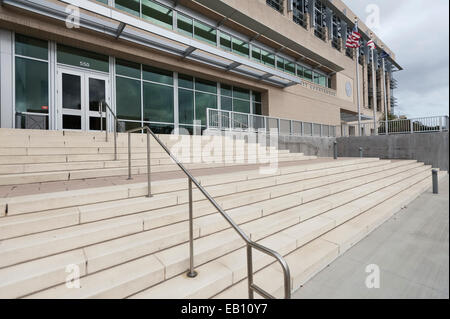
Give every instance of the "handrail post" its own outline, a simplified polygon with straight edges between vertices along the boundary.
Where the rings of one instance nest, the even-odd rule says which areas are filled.
[[[437,169],[433,169],[432,172],[432,190],[433,194],[437,194],[439,193],[438,186],[438,171]]]
[[[115,117],[114,119],[114,127],[113,131],[114,135],[114,158],[115,160],[119,159],[117,157],[117,121]]]
[[[197,276],[197,272],[194,269],[194,257],[193,238],[194,234],[193,233],[193,206],[192,185],[192,181],[189,177],[188,179],[189,203],[189,234],[190,266],[187,275],[189,278],[193,278]]]
[[[108,110],[109,109],[105,108],[105,130],[106,138],[106,142],[108,142]],[[101,122],[103,122],[103,110],[102,113],[102,118]]]
[[[148,188],[148,192],[147,197],[152,197],[151,192],[151,161],[150,142],[150,133],[148,129],[147,130],[147,172]]]
[[[253,283],[253,273],[252,254],[252,248],[250,244],[247,244],[247,262],[248,282],[248,291],[249,299],[254,299],[254,292],[252,287]]]
[[[132,179],[131,174],[131,132],[128,132],[128,180],[130,180]]]
[[[361,147],[359,147],[359,153],[361,160],[363,157],[363,148]]]
[[[99,102],[99,106],[100,122],[100,130],[102,133],[103,129],[103,114],[102,110],[103,102],[104,101]]]
[[[333,144],[333,156],[334,160],[336,160],[338,156],[337,143],[337,141],[334,141]]]

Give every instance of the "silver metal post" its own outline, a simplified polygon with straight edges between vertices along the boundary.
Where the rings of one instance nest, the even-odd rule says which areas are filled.
[[[334,141],[333,146],[334,159],[336,160],[338,156],[337,145],[337,141]]]
[[[119,159],[117,157],[117,122],[115,118],[114,119],[114,127],[113,131],[114,135],[114,158],[115,160]]]
[[[106,107],[105,112],[105,130],[106,138],[106,142],[108,142],[108,111]],[[101,122],[103,122],[103,111],[102,114],[102,118]]]
[[[193,206],[192,185],[192,181],[189,177],[188,179],[189,183],[188,182],[189,200],[189,229],[190,237],[189,241],[190,257],[190,267],[188,272],[187,275],[189,278],[193,278],[197,276],[197,272],[194,269],[194,257],[193,238],[194,234],[193,233]]]
[[[129,132],[128,135],[128,180],[130,180],[132,179],[131,174],[131,132]]]
[[[359,152],[360,158],[363,158],[363,148],[361,147],[359,147]]]
[[[387,96],[386,87],[385,68],[385,58],[382,58],[382,75],[383,87],[384,99],[385,117],[385,122],[386,130],[385,134],[387,135],[389,134],[388,115]]]
[[[433,194],[437,194],[439,193],[438,186],[438,171],[437,169],[433,169],[432,172],[432,180]]]
[[[102,106],[103,102],[99,102],[99,112],[101,116],[100,117],[100,131],[103,131],[103,117]]]
[[[148,192],[147,197],[152,197],[151,192],[151,161],[150,142],[150,134],[148,130],[147,131],[147,166]]]
[[[358,120],[358,136],[361,136],[361,114],[360,95],[360,91],[359,72],[359,55],[360,57],[359,51],[359,47],[357,47],[355,48],[356,58],[355,60],[356,64],[356,72],[357,100]],[[358,21],[355,17],[355,21],[356,29],[358,26]]]
[[[254,292],[252,287],[253,283],[253,274],[252,255],[252,248],[248,243],[247,246],[247,262],[248,282],[248,291],[249,299],[254,299]]]
[[[374,49],[371,49],[372,67],[372,96],[373,104],[372,102],[374,121],[374,131],[375,135],[378,135],[377,120],[376,116],[377,108],[377,100],[376,81],[376,75],[374,55]],[[371,33],[371,37],[372,39],[372,35]]]

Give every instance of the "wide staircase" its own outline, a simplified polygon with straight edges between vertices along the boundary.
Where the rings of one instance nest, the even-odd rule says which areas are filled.
[[[107,142],[105,133],[82,133],[74,131],[41,131],[0,129],[0,186],[7,185],[75,180],[116,176],[123,176],[128,174],[128,136],[124,133],[118,133],[116,153],[113,138],[110,133]],[[272,162],[276,160],[280,162],[315,159],[315,156],[305,156],[300,153],[291,153],[286,150],[278,150],[274,147],[264,147],[256,143],[247,143],[243,140],[237,140],[230,137],[206,136],[186,136],[160,135],[161,140],[177,155],[177,159],[189,169],[212,168],[240,165],[250,162]],[[131,174],[136,175],[147,173],[147,138],[145,134],[131,134]],[[152,172],[164,172],[177,171],[178,167],[154,139],[150,139],[151,167]],[[225,152],[226,149],[233,149],[234,153]]]
[[[50,132],[0,129],[0,268],[0,298],[248,298],[248,244],[195,184],[192,193],[193,214],[192,225],[193,246],[190,244],[189,183],[179,167],[152,137],[150,146],[152,175],[151,190],[152,196],[148,198],[148,182],[128,181],[128,135],[118,134],[117,161],[111,136],[107,142],[104,133]],[[210,155],[211,138],[198,136],[178,138],[159,134],[159,139],[179,156],[180,161],[251,242],[277,252],[290,268],[289,291],[295,290],[431,186],[431,167],[411,160],[397,161],[372,158],[317,158],[223,137],[212,143],[234,143],[234,151]],[[283,269],[274,257],[254,248],[251,260],[253,283],[277,299],[285,297],[285,281]],[[132,177],[147,176],[147,134],[131,134],[132,154],[131,169]],[[66,186],[86,180],[96,181],[96,186],[56,191],[51,191],[57,182]],[[74,273],[80,276],[80,288],[67,279]],[[192,261],[198,276],[190,278],[186,273]],[[264,171],[260,168],[274,161],[278,164],[275,169]],[[258,153],[268,160],[265,165],[253,160]],[[447,172],[439,172],[439,178],[447,177]],[[193,250],[193,259],[189,258],[191,246]],[[20,195],[13,191],[21,187]]]

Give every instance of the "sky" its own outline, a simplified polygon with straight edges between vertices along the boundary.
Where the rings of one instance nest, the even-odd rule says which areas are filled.
[[[405,70],[393,74],[398,81],[398,89],[393,91],[398,100],[398,106],[395,111],[395,115],[406,115],[410,118],[415,117],[449,115],[449,0],[343,0],[350,9],[375,32],[378,37],[396,54],[396,60]],[[379,23],[377,23],[376,15],[379,11]]]

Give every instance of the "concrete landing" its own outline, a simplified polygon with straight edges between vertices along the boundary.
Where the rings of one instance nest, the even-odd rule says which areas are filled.
[[[429,190],[377,229],[313,278],[293,294],[293,298],[299,299],[320,298],[330,299],[339,298],[348,298],[359,299],[374,298],[378,299],[385,298],[417,299],[426,298],[449,298],[449,177],[440,182],[440,195],[435,195]],[[378,265],[380,272],[380,287],[368,289],[366,285],[366,278],[371,274],[366,272],[366,267],[372,264]]]

